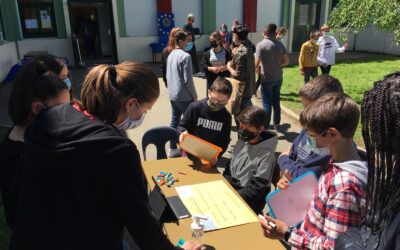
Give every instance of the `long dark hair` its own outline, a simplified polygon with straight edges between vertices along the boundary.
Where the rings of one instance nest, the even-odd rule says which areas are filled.
[[[362,113],[362,133],[364,140],[367,153],[368,163],[367,209],[367,214],[364,221],[364,224],[370,227],[373,233],[381,233],[387,218],[391,211],[399,211],[400,207],[400,112],[400,72],[398,72],[387,76],[381,81],[376,82],[371,90],[365,92],[361,107]]]
[[[68,89],[67,85],[55,74],[47,70],[47,68],[41,63],[33,61],[23,66],[19,73],[18,73],[10,94],[8,110],[12,121],[15,125],[26,125],[32,120],[31,109],[31,104],[37,100],[45,103],[49,98],[55,97],[62,91]]]

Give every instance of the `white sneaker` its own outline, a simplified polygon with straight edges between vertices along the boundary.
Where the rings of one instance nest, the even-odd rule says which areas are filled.
[[[168,158],[173,158],[181,156],[181,153],[180,149],[176,148],[177,149],[169,149],[168,154]]]

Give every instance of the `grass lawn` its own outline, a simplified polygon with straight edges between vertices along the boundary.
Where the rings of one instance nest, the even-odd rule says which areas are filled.
[[[0,250],[3,250],[8,249],[9,236],[10,236],[9,232],[8,227],[5,220],[4,210],[2,202],[2,197],[0,197]],[[2,141],[2,139],[7,130],[8,129],[4,127],[0,127],[0,141]]]
[[[400,70],[400,58],[394,56],[376,55],[372,55],[369,58],[344,60],[333,66],[331,70],[330,74],[340,80],[343,86],[345,93],[351,96],[360,106],[364,92],[372,87],[374,82],[381,79],[386,75]],[[283,83],[281,93],[281,100],[284,105],[299,114],[303,108],[297,93],[303,84],[303,78],[300,74],[298,66],[297,65],[284,68]],[[359,146],[364,147],[363,140],[361,134],[361,124],[359,124],[355,137],[355,141]]]

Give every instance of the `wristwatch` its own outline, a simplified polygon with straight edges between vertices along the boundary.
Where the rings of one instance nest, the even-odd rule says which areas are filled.
[[[288,227],[284,234],[284,239],[287,243],[290,237],[290,235],[292,231],[293,227]]]

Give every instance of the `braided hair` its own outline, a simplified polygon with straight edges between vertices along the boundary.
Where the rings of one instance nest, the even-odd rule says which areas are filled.
[[[385,225],[386,220],[392,211],[399,211],[400,207],[400,104],[400,72],[385,76],[383,80],[374,83],[374,87],[370,90],[365,92],[361,107],[362,131],[367,153],[368,165],[367,206],[367,214],[363,223],[372,229],[372,233],[376,233],[381,234]]]

